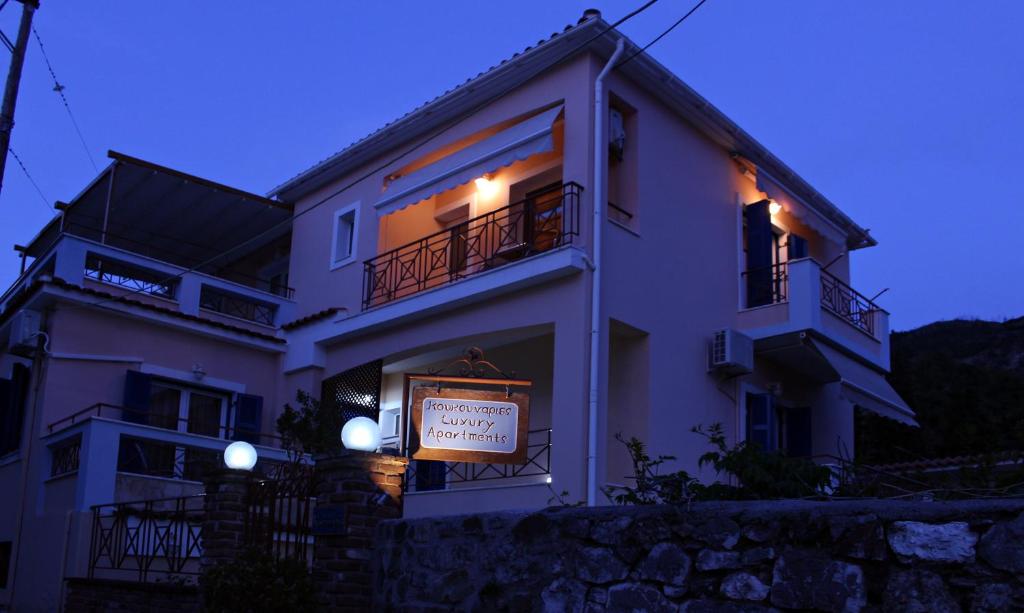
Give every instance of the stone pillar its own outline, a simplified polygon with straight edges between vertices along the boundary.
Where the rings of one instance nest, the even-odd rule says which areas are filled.
[[[407,458],[358,451],[346,450],[336,455],[315,457],[315,470],[319,489],[314,520],[315,548],[313,577],[320,606],[327,611],[366,611],[372,608],[372,576],[371,561],[377,526],[380,521],[401,518],[403,501],[402,483],[408,462]]]
[[[245,515],[247,510],[248,488],[252,478],[250,472],[237,470],[223,469],[209,475],[205,480],[204,517],[202,528],[203,550],[201,560],[201,568],[205,570],[221,562],[232,563],[244,550]]]

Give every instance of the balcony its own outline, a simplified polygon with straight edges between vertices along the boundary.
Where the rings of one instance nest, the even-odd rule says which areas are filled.
[[[813,331],[887,371],[889,367],[889,334],[888,313],[834,275],[821,269],[818,263],[811,259],[805,258],[777,264],[767,268],[743,272],[744,286],[747,290],[746,302],[749,306],[738,313],[738,328],[756,341],[795,332]]]
[[[124,407],[106,404],[95,404],[50,424],[44,442],[49,452],[46,487],[54,493],[54,499],[74,500],[76,510],[86,510],[93,505],[125,500],[152,497],[151,492],[169,492],[175,495],[186,495],[200,492],[198,482],[206,471],[222,466],[223,449],[234,440],[247,440],[257,448],[259,455],[258,471],[289,460],[288,453],[280,447],[280,439],[273,434],[244,431],[222,423],[213,433],[200,433],[189,420],[138,412]]]
[[[46,275],[58,278],[74,286],[221,323],[267,333],[274,327],[292,318],[295,306],[292,289],[259,279],[245,277],[239,273],[231,273],[231,279],[206,273],[63,232],[48,250],[39,255],[18,281],[0,300],[3,306],[34,281]]]
[[[570,244],[579,234],[579,204],[582,187],[575,183],[566,183],[554,196],[526,199],[492,211],[379,255],[364,262],[364,276],[362,307],[364,311],[435,288],[462,280]]]

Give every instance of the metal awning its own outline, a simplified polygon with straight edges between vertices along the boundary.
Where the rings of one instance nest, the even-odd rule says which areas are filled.
[[[292,217],[292,208],[289,204],[273,200],[119,153],[111,151],[107,155],[114,161],[64,208],[63,220],[59,217],[47,225],[26,248],[28,257],[38,257],[46,253],[61,232],[92,240],[181,266],[190,267],[245,244],[244,249],[222,258],[228,262],[289,232],[287,221]],[[210,262],[211,267],[225,262]]]
[[[856,406],[911,426],[918,426],[914,412],[902,399],[886,380],[883,374],[830,347],[823,343],[817,342],[815,346],[839,374],[840,392],[845,399]]]
[[[387,190],[375,204],[378,216],[384,216],[509,165],[537,154],[554,151],[553,124],[564,108],[560,105],[523,121],[399,178],[389,184]]]
[[[885,379],[884,373],[838,350],[807,332],[794,332],[755,341],[755,350],[758,356],[780,364],[808,381],[821,384],[840,383],[840,395],[853,405],[908,425],[917,426],[914,412],[901,398]]]
[[[756,186],[758,190],[767,194],[769,198],[777,201],[785,211],[819,234],[843,245],[847,244],[847,235],[841,229],[783,186],[781,182],[777,181],[761,167],[757,167],[756,178]]]

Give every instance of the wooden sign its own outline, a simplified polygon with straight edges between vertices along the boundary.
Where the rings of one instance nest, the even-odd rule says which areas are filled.
[[[529,417],[529,393],[515,391],[509,394],[504,386],[499,390],[459,389],[425,385],[413,388],[411,412],[413,432],[410,437],[413,459],[485,463],[526,464]]]

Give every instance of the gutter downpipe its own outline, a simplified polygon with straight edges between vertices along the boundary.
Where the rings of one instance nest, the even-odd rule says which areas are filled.
[[[591,323],[589,385],[587,483],[587,506],[596,506],[598,490],[597,481],[598,475],[597,452],[598,438],[600,349],[601,345],[601,275],[603,222],[607,190],[605,171],[605,161],[608,157],[605,130],[608,120],[605,106],[604,81],[624,51],[625,41],[619,37],[613,54],[595,80],[594,114],[594,161],[593,182],[594,186],[593,213],[593,262],[591,308]]]

